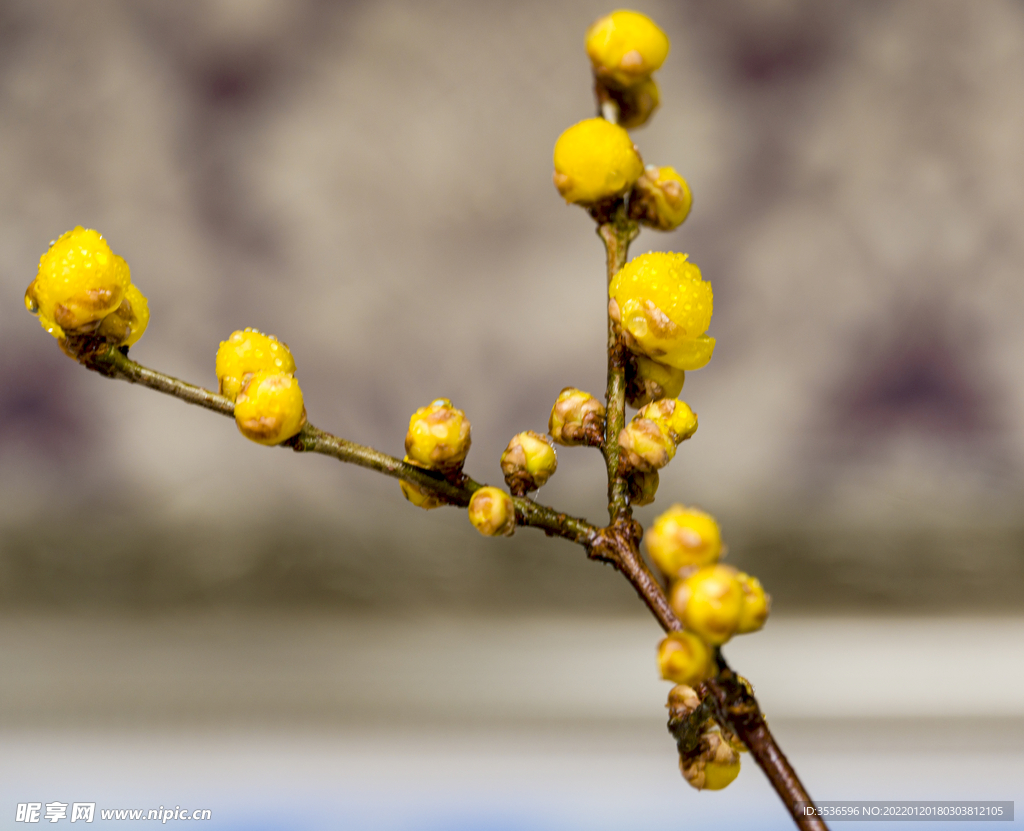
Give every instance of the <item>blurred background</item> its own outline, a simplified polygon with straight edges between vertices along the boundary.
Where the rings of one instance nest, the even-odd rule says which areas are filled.
[[[403,501],[396,482],[325,458],[306,458],[244,442],[230,420],[80,369],[24,310],[22,296],[49,241],[77,224],[100,229],[150,300],[152,323],[131,356],[145,364],[210,387],[217,343],[246,325],[276,334],[292,347],[312,422],[338,434],[400,456],[409,413],[438,396],[450,397],[473,421],[472,476],[500,482],[499,454],[515,431],[542,430],[562,386],[604,389],[604,252],[584,211],[564,205],[551,183],[551,150],[560,131],[594,112],[583,30],[611,7],[589,0],[514,3],[291,0],[128,1],[1,0],[0,10],[0,686],[0,827],[12,827],[16,802],[96,801],[100,807],[208,806],[220,828],[621,829],[649,826],[788,827],[780,805],[752,763],[725,794],[693,793],[678,775],[652,655],[660,633],[623,579],[566,544],[523,529],[511,541],[480,538],[459,510],[419,511]],[[725,655],[753,681],[782,745],[818,799],[1024,798],[1024,325],[1024,6],[1011,0],[834,0],[690,0],[640,5],[672,38],[672,52],[658,76],[663,108],[634,137],[646,162],[676,166],[695,193],[692,217],[675,233],[644,232],[632,249],[687,251],[716,290],[714,361],[689,375],[682,395],[700,416],[700,430],[663,474],[657,504],[637,512],[645,525],[673,501],[702,506],[722,522],[731,562],[760,576],[776,603],[765,631],[727,645]],[[604,516],[601,457],[568,448],[540,500],[599,521]]]

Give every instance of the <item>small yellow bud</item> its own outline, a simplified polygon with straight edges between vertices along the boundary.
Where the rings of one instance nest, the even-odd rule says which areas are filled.
[[[644,126],[660,104],[660,92],[657,84],[652,78],[648,78],[630,87],[622,88],[607,84],[601,77],[595,80],[595,93],[600,107],[609,102],[613,103],[618,112],[617,124],[627,130]]]
[[[294,374],[296,367],[291,353],[286,344],[271,335],[266,335],[252,328],[233,332],[226,341],[220,343],[216,356],[215,371],[219,384],[220,394],[232,399],[236,398],[243,387],[256,372],[264,371],[272,373]]]
[[[684,402],[674,399],[664,399],[650,403],[642,408],[618,436],[621,450],[621,463],[627,472],[633,470],[650,471],[663,467],[674,457],[678,444],[691,437],[697,428],[697,417]]]
[[[37,315],[44,329],[58,339],[68,334],[84,334],[94,331],[105,317],[115,311],[121,303],[130,284],[130,271],[126,262],[112,252],[108,244],[97,231],[78,226],[59,237],[41,258],[36,278],[28,288],[25,295],[26,308]]]
[[[771,603],[771,597],[766,592],[757,578],[741,572],[737,575],[744,597],[744,601],[737,632],[739,634],[745,634],[760,630],[769,616]]]
[[[252,441],[266,445],[280,444],[298,433],[307,422],[302,393],[297,380],[291,374],[262,370],[253,374],[236,398],[234,412],[236,423],[241,433]]]
[[[97,335],[112,343],[122,346],[132,346],[142,337],[148,325],[149,317],[148,301],[134,284],[130,284],[121,303],[116,310],[104,318],[96,331]]]
[[[711,675],[713,658],[711,651],[705,642],[699,637],[691,632],[673,632],[660,642],[658,650],[658,666],[663,679],[690,686],[696,686]]]
[[[737,632],[744,603],[744,593],[737,576],[737,569],[723,565],[713,565],[702,568],[674,585],[669,598],[672,607],[687,629],[696,633],[707,642],[717,646],[725,643]]]
[[[633,408],[640,408],[654,401],[665,398],[675,399],[683,388],[685,380],[685,371],[659,363],[643,355],[633,355],[627,367],[626,401]]]
[[[624,473],[628,474],[634,471],[653,471],[663,467],[674,457],[676,449],[675,444],[660,425],[649,419],[638,417],[633,418],[619,434],[618,441],[620,448],[620,466]]]
[[[440,507],[447,504],[429,491],[422,489],[417,485],[400,479],[400,487],[403,494],[408,501],[418,507],[428,510]],[[403,461],[418,467],[423,467],[406,455]]]
[[[463,411],[455,408],[449,399],[438,398],[425,407],[419,408],[411,417],[405,443],[406,452],[412,461],[427,468],[449,472],[457,470],[463,465],[471,444],[471,425]]]
[[[669,38],[649,17],[634,11],[618,10],[595,21],[588,29],[586,35],[586,49],[592,63],[595,75],[611,84],[627,87],[644,80],[662,65],[668,54],[670,47]]]
[[[626,480],[628,497],[631,505],[635,507],[645,506],[654,502],[660,479],[657,470],[648,471],[632,470],[627,476]]]
[[[722,551],[721,533],[718,524],[709,514],[694,508],[687,508],[680,504],[675,504],[658,517],[644,538],[649,553],[662,572],[674,579],[683,577],[695,568],[712,565],[718,561]]]
[[[697,416],[686,403],[676,399],[663,398],[653,402],[640,409],[636,415],[640,418],[647,418],[661,426],[676,445],[692,437],[696,431],[698,424]]]
[[[713,297],[711,285],[701,279],[700,269],[687,261],[687,255],[662,252],[652,252],[635,257],[621,269],[611,282],[609,314],[621,326],[624,338],[631,350],[678,369],[689,370],[704,367],[711,357],[716,340],[705,334],[713,313]]]
[[[741,764],[739,754],[718,732],[710,732],[703,735],[696,754],[680,757],[680,770],[690,785],[699,790],[720,790],[731,784],[739,774]]]
[[[502,490],[494,487],[482,487],[473,494],[468,507],[469,519],[479,532],[486,536],[510,536],[514,533],[516,521],[514,504],[512,498]]]
[[[513,494],[521,496],[544,485],[557,468],[557,458],[553,442],[549,437],[532,431],[527,431],[515,435],[503,453],[500,462],[505,480]]]
[[[567,386],[560,393],[552,409],[549,421],[549,433],[555,442],[564,446],[587,445],[598,445],[602,442],[605,428],[605,407],[589,393]]]
[[[669,718],[675,720],[681,720],[687,718],[699,708],[701,704],[700,696],[690,685],[678,684],[670,690],[666,706],[669,710]]]
[[[592,118],[580,122],[563,132],[556,143],[554,151],[554,183],[566,202],[589,205],[619,196],[630,189],[643,172],[642,160],[626,130],[601,118]]]
[[[685,221],[692,207],[692,194],[686,181],[671,167],[648,166],[643,174],[635,183],[629,199],[629,215],[643,224],[658,230],[667,231],[675,229]]]

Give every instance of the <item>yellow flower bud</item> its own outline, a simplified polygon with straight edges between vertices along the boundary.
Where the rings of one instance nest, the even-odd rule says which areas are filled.
[[[602,442],[605,428],[605,407],[590,394],[572,387],[566,387],[560,393],[552,409],[549,421],[549,433],[556,443],[567,446],[582,445],[598,445]]]
[[[669,710],[669,719],[680,720],[687,718],[699,708],[701,704],[700,696],[690,685],[678,684],[670,690],[666,706]]]
[[[64,338],[66,334],[82,334],[94,331],[103,319],[118,308],[130,284],[130,271],[126,262],[112,252],[108,244],[97,231],[78,226],[59,237],[41,258],[36,278],[25,292],[26,309],[38,315],[42,327],[56,338]]]
[[[607,84],[603,79],[597,78],[595,82],[595,92],[599,105],[603,107],[607,103],[613,103],[618,113],[616,124],[628,130],[643,126],[649,119],[660,104],[660,92],[657,84],[652,78],[648,78],[630,87],[622,88]]]
[[[650,471],[632,470],[627,476],[626,480],[628,497],[631,505],[635,507],[645,506],[654,502],[660,479],[658,472],[654,470]]]
[[[226,341],[220,343],[216,356],[215,368],[220,394],[232,399],[236,398],[243,387],[256,372],[264,371],[274,373],[294,374],[296,367],[291,353],[286,344],[271,335],[266,335],[251,328],[232,333]]]
[[[650,419],[662,427],[676,445],[692,437],[698,426],[697,416],[686,403],[676,399],[665,398],[653,402],[638,410],[637,417]]]
[[[692,194],[686,181],[671,167],[648,166],[643,174],[635,183],[629,199],[629,216],[648,226],[661,231],[670,231],[681,225],[688,215],[692,206]]]
[[[455,408],[449,399],[438,398],[425,407],[419,408],[411,417],[405,443],[406,452],[412,461],[427,468],[449,472],[457,470],[463,465],[471,444],[471,425],[463,411]]]
[[[713,565],[702,568],[674,585],[669,598],[672,607],[687,629],[696,633],[707,642],[717,646],[725,643],[737,632],[744,604],[744,593],[739,581],[737,569],[723,565]]]
[[[683,370],[698,369],[706,365],[712,355],[715,339],[706,335],[713,309],[712,285],[702,280],[699,269],[687,260],[687,255],[661,252],[651,252],[634,258],[621,269],[611,282],[609,313],[620,326],[629,348],[661,363]]]
[[[500,462],[505,480],[513,494],[521,496],[544,485],[557,468],[557,458],[552,440],[547,436],[531,431],[527,431],[515,435],[503,453]]]
[[[502,490],[494,487],[483,487],[474,492],[468,507],[469,519],[479,532],[486,536],[510,536],[514,533],[516,521],[514,504],[512,498]]]
[[[595,75],[609,83],[624,87],[630,86],[645,79],[662,65],[668,54],[670,47],[669,38],[649,17],[634,11],[618,10],[595,21],[588,29],[586,35],[586,49],[592,63]]]
[[[142,337],[148,325],[149,317],[148,301],[134,284],[130,284],[118,308],[102,320],[95,334],[119,346],[132,346]]]
[[[262,370],[253,374],[236,398],[234,412],[236,423],[241,433],[252,441],[266,445],[280,444],[298,433],[307,422],[302,392],[296,379],[291,374]]]
[[[771,603],[771,597],[766,592],[757,578],[741,572],[737,575],[744,597],[744,601],[737,630],[737,634],[745,634],[760,630],[769,616]]]
[[[717,562],[722,552],[721,534],[717,522],[708,514],[695,508],[687,508],[680,504],[675,504],[657,518],[644,538],[649,553],[662,572],[674,579],[683,577],[693,569],[711,565]]]
[[[713,657],[711,651],[705,642],[691,632],[673,632],[660,642],[658,650],[658,666],[663,679],[690,686],[695,686],[710,676],[712,671]]]
[[[589,205],[619,196],[630,189],[643,172],[642,160],[626,130],[601,118],[592,118],[580,122],[563,132],[556,143],[554,151],[554,183],[566,202]]]
[[[692,436],[697,428],[697,417],[684,402],[674,399],[661,399],[643,407],[619,435],[622,464],[627,472],[631,470],[651,471],[663,467],[674,457],[677,445]]]
[[[643,355],[633,355],[627,367],[626,401],[631,407],[640,408],[654,401],[665,398],[675,399],[683,388],[685,380],[685,371],[659,363]]]
[[[703,735],[696,754],[680,757],[680,770],[690,785],[699,790],[719,790],[725,788],[738,776],[741,764],[739,754],[718,732],[710,732]]]
[[[400,479],[400,489],[407,500],[418,507],[428,510],[440,507],[446,504],[431,492],[423,489],[417,485]],[[406,455],[404,461],[418,467],[423,467]]]
[[[632,419],[619,434],[618,441],[620,448],[620,467],[624,473],[628,474],[634,471],[653,471],[663,467],[674,457],[677,448],[662,426],[651,420],[636,416]]]

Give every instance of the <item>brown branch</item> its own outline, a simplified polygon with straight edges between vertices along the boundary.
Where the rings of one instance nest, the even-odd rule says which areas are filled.
[[[427,490],[448,504],[463,507],[467,506],[473,493],[483,485],[462,474],[447,479],[439,473],[423,469],[371,448],[337,437],[308,423],[298,434],[283,444],[297,452],[319,453],[405,481]],[[229,399],[205,389],[140,365],[114,347],[84,343],[65,345],[65,349],[87,367],[107,377],[142,385],[232,418],[235,404]],[[524,497],[514,497],[518,524],[538,528],[553,536],[557,536],[588,546],[598,536],[598,529],[584,520],[562,513]],[[84,347],[75,353],[75,346]]]
[[[605,438],[603,450],[607,466],[609,514],[612,523],[630,518],[631,512],[628,504],[626,480],[620,473],[620,452],[618,437],[625,425],[626,359],[617,326],[609,314],[608,319],[608,367],[606,397],[606,417]],[[613,205],[595,209],[594,216],[600,220],[597,231],[605,245],[608,284],[627,261],[629,245],[639,232],[638,224],[626,216],[625,203],[620,199]]]
[[[590,558],[614,565],[626,578],[666,632],[681,630],[683,626],[673,611],[663,589],[647,567],[638,549],[643,529],[631,518],[624,491],[610,486],[611,525],[599,529],[584,520],[567,515],[523,497],[514,497],[518,524],[534,527],[585,546]],[[798,802],[812,802],[792,767],[775,742],[749,686],[720,658],[718,676],[705,682],[700,689],[705,706],[746,744],[800,828],[817,831],[828,828],[819,818],[799,815]],[[465,507],[480,484],[461,474],[449,478],[417,467],[368,447],[342,439],[308,424],[301,432],[284,444],[297,452],[319,453],[400,479],[428,490],[448,504]],[[231,399],[140,365],[118,349],[89,338],[61,343],[63,349],[86,367],[105,376],[144,386],[232,418],[234,410]],[[604,442],[610,481],[619,486],[617,433],[623,428],[624,408],[619,393],[624,390],[624,374],[613,375],[620,372],[609,360],[609,425]],[[610,275],[625,261],[627,245],[636,232],[624,223],[609,223],[608,266]],[[617,429],[613,428],[612,401],[618,402]],[[680,741],[678,724],[672,734]]]

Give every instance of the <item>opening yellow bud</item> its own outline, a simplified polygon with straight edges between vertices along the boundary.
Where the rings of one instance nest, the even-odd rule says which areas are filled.
[[[527,431],[515,435],[501,456],[500,464],[507,484],[515,495],[521,496],[544,485],[557,468],[557,458],[553,442],[549,437],[532,431]]]
[[[682,224],[688,216],[692,206],[692,194],[686,181],[672,167],[661,167],[649,166],[635,184],[629,198],[629,215],[643,224],[661,231],[670,231]]]
[[[549,420],[549,433],[556,443],[566,446],[600,444],[603,439],[605,427],[605,409],[602,403],[590,394],[572,387],[566,387],[561,391],[551,412]]]
[[[699,369],[710,361],[715,341],[706,335],[713,311],[713,296],[711,284],[703,281],[699,269],[687,260],[687,254],[651,252],[632,259],[611,281],[609,313],[619,323],[630,349],[669,366],[684,370]]]

